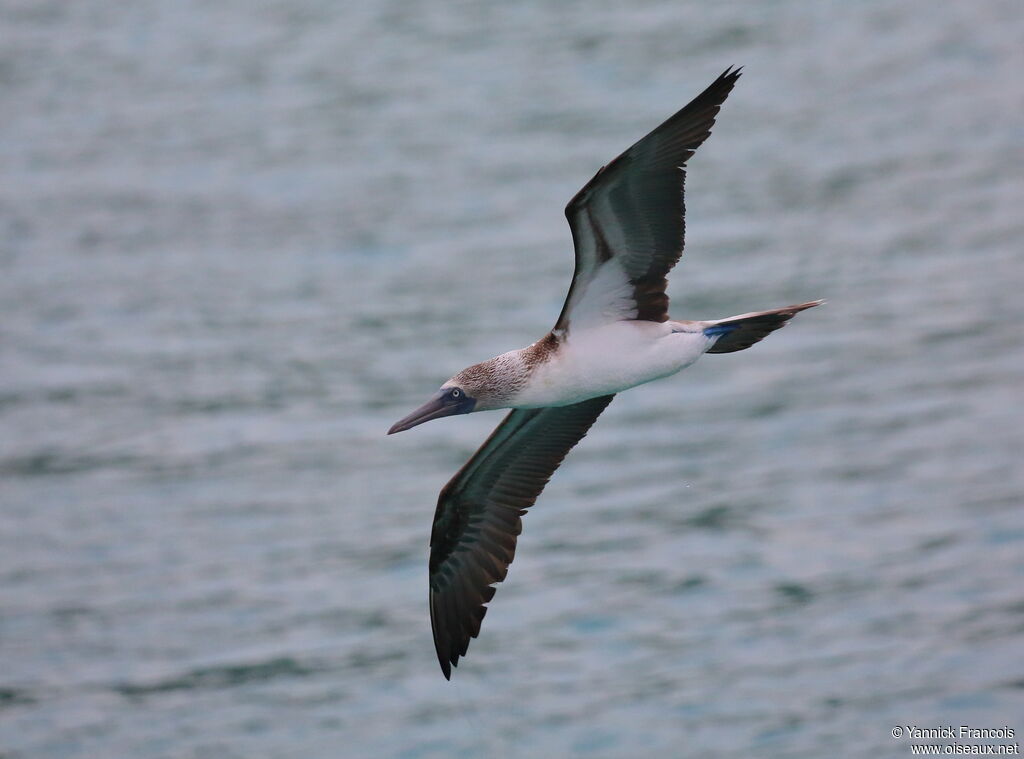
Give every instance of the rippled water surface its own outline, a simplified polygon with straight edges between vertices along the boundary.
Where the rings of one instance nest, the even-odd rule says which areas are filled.
[[[1024,734],[1024,361],[1021,343],[1024,217],[1024,15],[1018,2],[708,3],[105,2],[0,2],[0,300],[0,757],[362,757],[907,756],[893,724],[1014,726]],[[822,297],[830,301],[748,352],[709,357],[683,374],[618,397],[528,515],[516,562],[466,660],[446,684],[434,659],[426,607],[427,538],[437,491],[501,417],[494,413],[437,422],[393,438],[383,432],[462,366],[535,340],[554,322],[571,272],[571,243],[561,207],[595,170],[733,64],[747,66],[711,138],[690,163],[687,253],[671,284],[676,317],[714,317]]]

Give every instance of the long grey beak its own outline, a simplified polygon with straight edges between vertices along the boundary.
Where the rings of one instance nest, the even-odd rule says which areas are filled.
[[[397,422],[388,430],[388,435],[409,429],[430,420],[459,413],[463,410],[459,404],[445,402],[444,392],[439,392],[422,406]]]

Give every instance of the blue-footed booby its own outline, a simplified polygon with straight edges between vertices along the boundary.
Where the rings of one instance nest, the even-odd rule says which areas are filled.
[[[583,437],[617,392],[679,372],[706,353],[729,353],[746,349],[786,323],[798,312],[822,304],[822,300],[713,320],[673,320],[669,318],[666,276],[680,258],[684,247],[684,165],[709,134],[721,106],[741,74],[731,67],[691,102],[603,168],[572,198],[565,209],[575,248],[575,271],[562,310],[551,332],[531,345],[465,368],[445,382],[427,403],[392,426],[389,435],[441,417],[493,409],[512,409],[477,452],[441,490],[433,522],[429,562],[429,608],[436,654],[446,679],[466,651],[471,638],[477,637],[496,583],[503,581],[513,559],[522,518],[572,447]]]

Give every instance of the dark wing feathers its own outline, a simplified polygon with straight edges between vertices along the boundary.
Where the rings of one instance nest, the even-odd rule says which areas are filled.
[[[740,75],[740,70],[727,69],[718,79],[692,101],[598,172],[571,200],[565,210],[574,240],[576,265],[572,284],[555,327],[556,331],[569,329],[572,307],[600,264],[614,257],[620,263],[634,288],[638,319],[660,322],[668,320],[668,301],[665,277],[681,256],[684,244],[684,164],[708,136],[720,108]]]
[[[450,679],[452,665],[465,655],[471,638],[478,635],[489,602],[495,593],[494,584],[503,580],[513,559],[523,514],[534,502],[569,450],[582,438],[614,396],[607,395],[569,406],[512,410],[470,460],[441,491],[432,529],[429,569],[429,604],[435,647],[443,673]]]

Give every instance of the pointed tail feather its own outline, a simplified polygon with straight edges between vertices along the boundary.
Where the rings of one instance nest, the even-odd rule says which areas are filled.
[[[704,334],[708,336],[717,336],[717,340],[707,352],[712,353],[727,353],[743,350],[758,342],[770,333],[784,326],[796,313],[823,304],[823,299],[766,311],[747,313],[719,320],[705,321]]]

